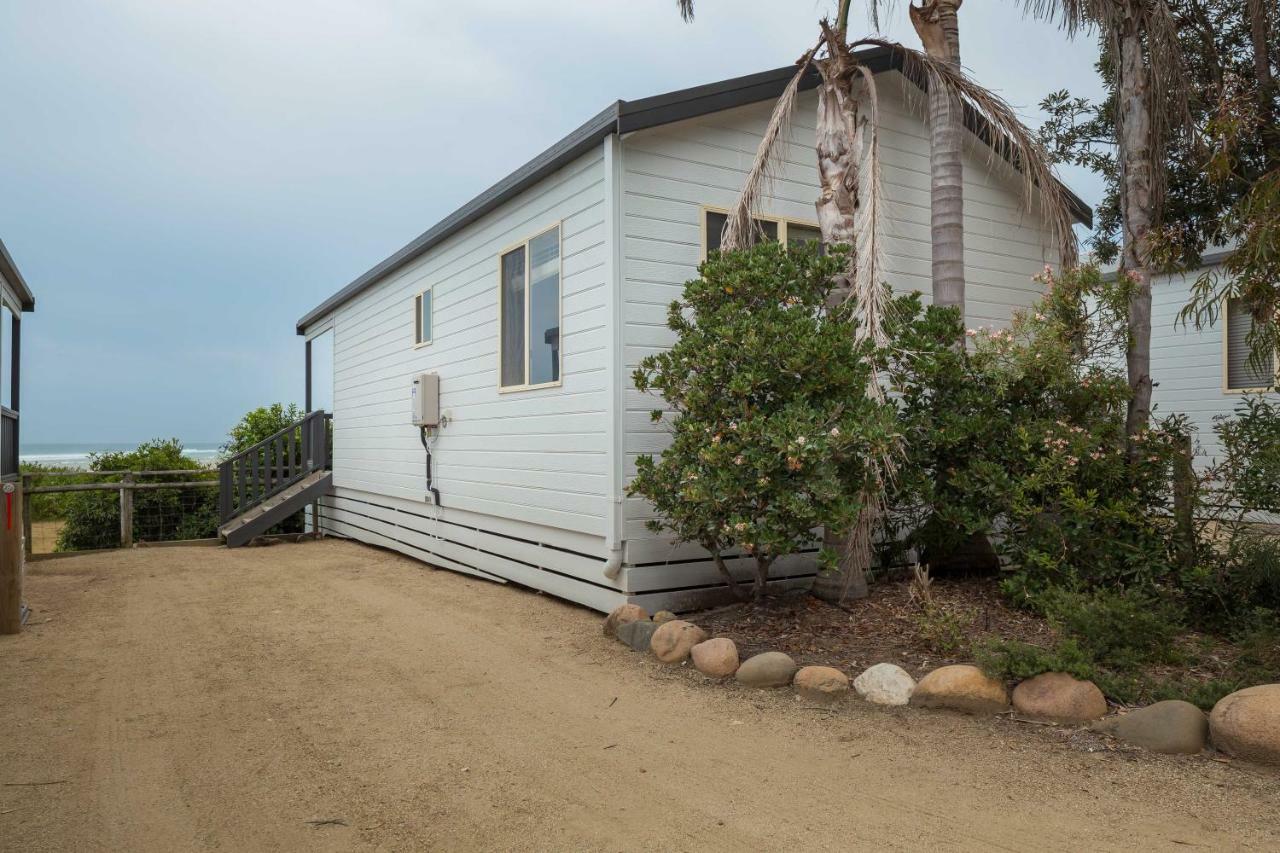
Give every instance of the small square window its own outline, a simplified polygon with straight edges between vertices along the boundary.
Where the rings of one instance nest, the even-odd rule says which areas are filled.
[[[429,288],[415,297],[415,346],[430,344],[432,340],[432,328],[433,290]]]

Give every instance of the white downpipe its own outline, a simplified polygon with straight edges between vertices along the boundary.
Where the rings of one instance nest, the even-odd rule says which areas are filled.
[[[622,490],[624,449],[622,408],[624,403],[622,374],[623,340],[621,245],[622,203],[621,141],[615,132],[603,140],[603,158],[606,226],[605,230],[606,250],[605,254],[606,302],[610,328],[607,381],[609,399],[608,492],[606,543],[608,555],[602,568],[603,575],[610,580],[617,579],[623,566],[624,550],[622,510],[623,506]]]

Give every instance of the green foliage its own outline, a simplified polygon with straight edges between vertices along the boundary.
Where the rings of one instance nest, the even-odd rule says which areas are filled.
[[[1050,648],[1014,640],[991,640],[978,645],[975,649],[975,658],[979,667],[992,677],[1007,681],[1020,681],[1045,672],[1065,672],[1082,679],[1093,679],[1097,675],[1093,662],[1075,640],[1067,639]]]
[[[1167,522],[1162,511],[1168,500],[1172,435],[1158,427],[1137,438],[1137,456],[1128,457],[1123,423],[1129,388],[1121,371],[1129,282],[1104,282],[1095,268],[1085,267],[1057,276],[1044,273],[1045,296],[1004,330],[964,330],[954,309],[921,309],[917,298],[900,300],[895,354],[888,371],[899,400],[908,459],[892,497],[894,530],[928,557],[951,552],[976,532],[1000,531],[995,546],[1019,568],[1006,582],[1007,591],[1025,600],[1052,586],[1149,584],[1168,572]],[[952,343],[963,334],[971,342],[963,349]]]
[[[1245,395],[1231,416],[1215,418],[1215,431],[1223,448],[1225,460],[1213,476],[1225,487],[1231,504],[1249,511],[1280,512],[1280,405],[1263,395]]]
[[[1280,212],[1280,87],[1267,83],[1256,71],[1249,4],[1231,0],[1166,0],[1177,23],[1179,47],[1192,96],[1188,105],[1194,133],[1172,139],[1159,156],[1167,191],[1161,194],[1158,227],[1152,232],[1152,266],[1166,270],[1195,269],[1209,247],[1234,246],[1232,253],[1220,268],[1206,270],[1197,278],[1181,318],[1198,326],[1214,322],[1226,297],[1241,297],[1256,317],[1248,340],[1256,356],[1280,352]],[[1039,105],[1048,116],[1039,137],[1055,160],[1082,166],[1102,176],[1105,188],[1089,243],[1101,261],[1112,262],[1119,250],[1122,220],[1119,202],[1119,171],[1115,154],[1117,107],[1114,70],[1104,51],[1097,65],[1110,93],[1101,103],[1073,97],[1065,90],[1052,93]],[[1274,47],[1278,22],[1265,3],[1258,8],[1269,17],[1271,53],[1261,60],[1271,65],[1273,82],[1280,72]]]
[[[1173,662],[1176,658],[1174,640],[1182,632],[1182,614],[1175,606],[1146,592],[1099,590],[1087,593],[1053,589],[1038,600],[1050,622],[1061,635],[1075,642],[1082,654],[1099,666],[1122,671],[1133,670],[1147,664]]]
[[[229,439],[223,446],[224,455],[233,455],[243,451],[302,419],[305,413],[294,403],[286,405],[278,402],[249,411],[241,419],[229,432]]]
[[[670,305],[667,325],[678,337],[671,350],[645,358],[633,376],[636,389],[661,393],[671,411],[654,410],[653,420],[670,425],[672,442],[659,458],[641,456],[628,493],[645,497],[656,507],[655,530],[669,529],[679,540],[698,543],[711,552],[724,572],[723,557],[739,550],[755,558],[758,596],[773,560],[811,544],[816,527],[846,528],[860,512],[859,494],[868,481],[867,456],[887,449],[896,436],[892,408],[866,399],[870,351],[855,345],[852,306],[827,306],[835,277],[846,263],[843,250],[820,255],[814,246],[790,248],[767,242],[745,251],[713,254],[699,269],[700,278],[686,283],[682,301]]]
[[[32,488],[90,482],[92,475],[76,473],[71,473],[74,469],[31,462],[21,462],[19,467],[20,473],[26,477],[25,481]],[[52,493],[32,495],[30,500],[31,518],[32,522],[39,522],[59,520],[65,517],[70,493]]]
[[[969,647],[974,618],[974,613],[935,605],[925,607],[914,617],[917,634],[929,649],[940,655],[949,656]]]
[[[217,490],[209,487],[198,488],[137,490],[133,495],[133,534],[135,541],[168,541],[214,537],[217,529]],[[66,522],[59,535],[57,551],[70,551],[117,547],[120,543],[119,493],[115,491],[69,492],[64,508]],[[141,444],[135,451],[91,454],[89,469],[93,483],[109,480],[104,474],[127,471],[193,471],[189,479],[209,478],[200,464],[184,456],[181,442],[177,439],[157,439]],[[174,482],[171,477],[138,477],[137,482]]]

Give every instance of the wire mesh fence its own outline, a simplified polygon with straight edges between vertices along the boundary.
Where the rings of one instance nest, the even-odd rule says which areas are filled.
[[[216,538],[218,523],[218,485],[216,468],[172,471],[29,471],[23,474],[24,522],[28,554],[36,555],[115,548],[141,544]]]

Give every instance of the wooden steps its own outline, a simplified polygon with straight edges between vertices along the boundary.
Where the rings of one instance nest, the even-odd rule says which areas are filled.
[[[332,471],[320,470],[307,475],[295,483],[223,524],[217,531],[228,547],[240,547],[329,492],[332,486]]]

